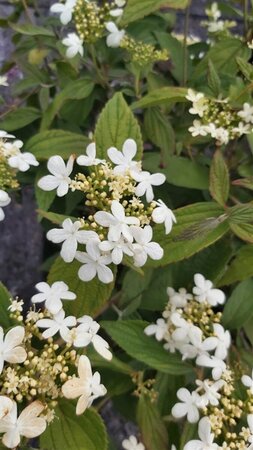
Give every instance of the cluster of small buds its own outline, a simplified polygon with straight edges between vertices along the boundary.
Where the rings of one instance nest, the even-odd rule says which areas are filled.
[[[19,185],[16,175],[18,171],[25,172],[32,166],[38,166],[38,163],[36,159],[32,154],[28,152],[22,153],[21,149],[23,146],[23,142],[20,140],[16,140],[14,135],[8,134],[6,131],[0,130],[0,222],[4,219],[5,215],[2,208],[8,205],[11,200],[7,190],[17,189]]]
[[[138,63],[139,66],[144,66],[148,64],[152,64],[159,61],[167,61],[169,57],[169,52],[165,49],[161,50],[157,50],[152,44],[145,44],[147,43],[137,41],[133,38],[129,36],[125,36],[120,43],[120,47],[126,50],[129,54],[133,62]]]
[[[147,396],[150,398],[151,402],[155,402],[157,400],[158,394],[153,387],[156,381],[155,379],[151,379],[143,380],[143,374],[142,372],[138,372],[133,374],[132,379],[133,383],[137,386],[134,392],[134,396],[140,397],[143,395]]]
[[[228,144],[229,141],[240,137],[243,135],[251,133],[253,129],[253,107],[248,103],[244,103],[242,108],[240,111],[233,109],[229,103],[229,99],[215,99],[206,97],[203,93],[193,91],[192,89],[189,89],[186,98],[193,104],[189,111],[191,114],[199,116],[199,119],[193,121],[193,125],[189,129],[189,131],[193,137],[200,136],[210,136],[215,139],[218,145]]]
[[[202,25],[206,27],[208,32],[213,35],[214,33],[216,34],[220,33],[225,34],[229,33],[229,29],[235,27],[237,22],[228,20],[222,20],[221,17],[221,11],[219,10],[217,2],[215,2],[211,4],[210,8],[207,8],[205,11],[208,18],[208,21],[204,21],[203,20]]]
[[[105,35],[107,35],[107,45],[110,47],[118,47],[125,34],[125,30],[119,30],[116,23],[123,13],[123,8],[126,4],[126,0],[115,0],[112,2],[103,2],[102,6],[98,1],[74,0],[66,0],[66,3],[56,3],[51,6],[50,10],[54,13],[60,14],[60,20],[63,25],[66,25],[73,20],[76,28],[76,32],[71,32],[61,42],[67,47],[66,56],[71,59],[79,53],[82,57],[84,53],[84,44],[93,44],[98,40]]]
[[[61,256],[65,262],[70,263],[75,259],[82,263],[78,273],[79,278],[84,281],[89,281],[97,276],[102,283],[109,283],[113,281],[113,272],[109,266],[113,263],[117,265],[121,264],[125,255],[132,258],[134,265],[141,267],[145,265],[148,257],[155,260],[163,258],[163,250],[159,244],[152,241],[153,234],[152,223],[164,224],[166,234],[170,233],[173,225],[176,220],[174,214],[161,200],[155,202],[154,197],[153,186],[159,186],[165,182],[165,176],[159,173],[151,174],[146,171],[142,171],[141,162],[133,160],[137,153],[137,143],[132,139],[128,139],[124,142],[122,151],[112,147],[107,150],[108,161],[102,160],[96,157],[96,146],[93,142],[87,147],[86,155],[82,155],[77,158],[78,165],[90,168],[90,174],[77,173],[73,181],[70,177],[73,168],[74,158],[70,157],[66,165],[60,156],[51,157],[48,162],[48,169],[54,175],[48,175],[39,180],[38,186],[42,189],[48,191],[57,188],[58,196],[66,195],[69,190],[84,192],[84,216],[74,222],[69,218],[64,220],[61,229],[52,229],[47,234],[47,238],[54,243],[62,243]],[[78,245],[86,245],[86,252],[78,250]],[[145,195],[146,201],[141,199]]]
[[[76,297],[61,280],[51,286],[43,282],[36,286],[40,293],[33,295],[31,300],[34,304],[44,302],[45,309],[37,311],[33,307],[25,314],[23,310],[24,302],[17,298],[12,300],[8,309],[11,322],[16,324],[4,335],[4,330],[0,326],[0,427],[1,433],[6,431],[2,438],[2,443],[9,448],[16,448],[19,444],[22,437],[33,438],[43,433],[47,425],[54,420],[56,407],[62,397],[70,399],[80,397],[77,404],[76,413],[81,415],[98,397],[106,395],[106,387],[100,383],[100,376],[98,372],[92,374],[91,363],[87,356],[79,353],[91,343],[100,355],[109,361],[112,357],[108,344],[98,333],[100,326],[89,315],[78,318],[71,316],[65,317],[65,313],[62,307],[62,300],[74,300]],[[30,420],[34,411],[34,419],[29,423],[23,421],[28,408],[31,408]],[[17,417],[17,408],[22,412]],[[35,418],[38,422],[38,427],[35,427]],[[75,375],[76,367],[79,376]],[[79,389],[75,389],[78,383]]]

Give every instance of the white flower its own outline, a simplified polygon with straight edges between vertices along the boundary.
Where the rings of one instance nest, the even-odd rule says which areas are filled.
[[[13,406],[13,401],[8,397],[4,396],[0,396],[0,420],[6,416],[11,410]]]
[[[78,245],[78,243],[82,244],[86,244],[91,239],[99,239],[97,233],[93,231],[81,230],[82,226],[81,222],[77,221],[73,223],[71,219],[69,217],[63,221],[62,225],[62,229],[51,229],[47,234],[47,239],[55,243],[62,243],[61,256],[65,262],[71,263],[74,260]]]
[[[13,449],[19,446],[20,442],[22,436],[27,438],[32,439],[40,435],[45,431],[46,427],[46,421],[43,417],[38,417],[43,410],[44,406],[40,401],[36,401],[27,406],[21,413],[18,418],[17,411],[17,405],[14,400],[12,403],[12,408],[0,421],[0,433],[5,433],[2,439],[3,444],[8,448]]]
[[[233,129],[232,131],[239,134],[239,136],[243,136],[242,135],[251,133],[252,130],[249,124],[244,124],[243,122],[239,122],[238,126],[234,128]]]
[[[89,281],[93,279],[97,275],[100,281],[107,284],[113,281],[113,274],[111,270],[107,265],[111,264],[112,261],[110,256],[106,255],[102,255],[99,249],[97,240],[91,239],[86,246],[86,252],[77,251],[76,255],[76,259],[83,264],[80,268],[78,272],[79,278],[83,281]]]
[[[68,286],[62,281],[57,281],[52,284],[52,286],[45,282],[40,282],[35,286],[39,293],[34,295],[31,299],[32,303],[38,303],[45,302],[45,306],[49,312],[53,314],[57,314],[61,310],[63,305],[61,300],[75,300],[76,296],[73,292],[69,291]]]
[[[205,404],[205,406],[209,405],[209,404],[213,406],[218,406],[219,404],[219,399],[221,398],[221,394],[219,392],[220,389],[224,386],[225,382],[224,380],[219,380],[215,382],[211,382],[209,379],[203,381],[199,380],[195,380],[198,387],[197,391],[202,390],[204,391],[204,393],[201,397]]]
[[[146,194],[146,198],[147,202],[151,202],[154,198],[154,195],[152,186],[158,186],[163,184],[166,180],[166,178],[164,174],[158,173],[154,174],[150,174],[148,171],[136,172],[132,171],[131,174],[132,178],[139,183],[136,188],[135,193],[136,195],[140,197]]]
[[[107,22],[105,26],[107,30],[110,34],[107,36],[106,41],[108,47],[116,48],[119,47],[121,42],[125,35],[125,30],[119,30],[114,22]]]
[[[22,312],[23,310],[24,301],[22,300],[11,300],[11,304],[8,308],[8,309],[10,312],[14,312],[19,311],[17,312]]]
[[[121,7],[125,6],[126,2],[126,0],[114,0],[114,2],[117,6],[123,8]]]
[[[123,174],[121,175],[127,174],[131,170],[132,171],[138,170],[139,164],[138,162],[133,160],[137,152],[137,146],[136,142],[132,139],[127,139],[124,143],[122,148],[122,152],[118,150],[114,147],[110,147],[107,151],[107,154],[110,159],[115,165],[113,170],[115,174]]]
[[[170,208],[168,208],[166,204],[160,199],[156,202],[157,207],[153,210],[152,215],[152,219],[155,223],[159,224],[164,223],[165,227],[165,231],[167,235],[171,232],[173,224],[177,222],[174,214]]]
[[[213,20],[217,21],[221,16],[221,11],[219,10],[217,2],[215,2],[211,4],[211,7],[206,9],[205,11],[207,15],[208,16],[212,18]]]
[[[117,265],[121,264],[124,254],[126,254],[129,256],[133,256],[134,254],[131,243],[123,241],[125,240],[121,238],[120,237],[119,241],[112,241],[106,240],[100,243],[99,246],[100,250],[107,253],[107,252],[111,252],[111,254],[112,262]]]
[[[207,136],[208,130],[206,126],[202,124],[199,120],[194,120],[193,123],[193,125],[188,129],[190,133],[191,133],[193,137],[199,136]]]
[[[113,17],[118,17],[122,16],[123,12],[123,9],[119,8],[115,8],[115,9],[110,10],[110,15]]]
[[[40,162],[38,162],[33,154],[28,152],[22,153],[21,152],[16,155],[12,156],[8,159],[8,163],[10,167],[17,169],[22,172],[27,172],[25,171],[29,170],[30,166],[38,166]]]
[[[7,133],[6,131],[2,130],[0,130],[0,139],[15,138],[15,136]]]
[[[76,162],[81,166],[94,166],[105,163],[105,160],[103,160],[96,158],[96,145],[95,143],[91,143],[87,146],[86,151],[86,155],[82,155],[77,158]]]
[[[244,109],[238,112],[238,116],[242,118],[246,123],[253,123],[253,106],[252,106],[248,103],[244,103],[243,108]]]
[[[157,318],[156,324],[152,324],[148,326],[144,329],[144,333],[149,336],[154,335],[157,340],[160,341],[164,338],[165,335],[168,331],[168,326],[165,320],[161,318],[159,318],[158,320]]]
[[[97,334],[101,326],[89,316],[86,315],[78,319],[78,323],[81,324],[76,328],[75,333],[75,338],[73,341],[73,345],[76,347],[85,347],[91,343],[92,343],[96,351],[104,358],[108,360],[112,360],[112,354],[109,349],[109,344],[102,337]]]
[[[217,127],[214,133],[212,133],[212,137],[213,137],[222,144],[227,144],[229,141],[229,132],[225,128],[221,127],[218,128]]]
[[[52,175],[48,175],[41,178],[38,183],[38,186],[45,191],[49,191],[53,190],[57,188],[57,196],[61,197],[67,194],[71,180],[69,176],[73,170],[74,158],[75,157],[71,156],[70,157],[66,165],[65,165],[64,161],[61,156],[56,155],[51,157],[48,162],[47,166],[49,171]]]
[[[0,327],[0,373],[1,375],[4,365],[4,361],[8,362],[12,364],[22,363],[26,360],[27,354],[24,348],[19,345],[24,341],[25,331],[24,327],[20,326],[16,326],[9,330],[4,339],[4,332],[2,327]]]
[[[213,324],[214,332],[215,336],[217,339],[217,343],[215,353],[215,357],[216,357],[223,360],[227,357],[229,346],[230,348],[231,342],[231,336],[229,331],[224,329],[222,325],[220,324]]]
[[[252,369],[252,373],[251,377],[247,375],[243,375],[241,379],[241,380],[244,385],[245,386],[249,388],[252,394],[253,394],[253,371]]]
[[[186,306],[188,301],[193,299],[193,295],[187,292],[188,291],[184,288],[180,288],[177,293],[173,288],[169,287],[167,289],[167,293],[169,297],[169,301],[174,307],[179,308]]]
[[[174,312],[171,316],[171,321],[176,328],[173,332],[172,335],[173,339],[177,342],[178,341],[184,344],[185,343],[189,342],[189,333],[191,329],[194,325],[185,320],[178,312]]]
[[[217,338],[215,337],[209,337],[202,341],[203,337],[203,333],[201,329],[195,326],[193,326],[189,331],[188,335],[190,342],[189,344],[184,344],[186,345],[182,346],[181,351],[183,355],[183,359],[190,358],[195,358],[199,355],[206,354],[210,351],[215,349],[217,345]]]
[[[125,209],[117,200],[113,200],[111,206],[111,210],[112,214],[104,211],[98,211],[94,216],[95,221],[100,225],[104,227],[109,228],[108,235],[108,241],[119,241],[121,234],[127,241],[132,242],[133,239],[129,229],[129,225],[139,225],[140,223],[138,218],[125,215]]]
[[[195,287],[193,289],[193,294],[195,295],[196,299],[199,303],[207,302],[212,306],[216,306],[219,304],[224,304],[225,300],[225,296],[224,292],[219,289],[213,289],[213,284],[210,280],[206,280],[202,274],[197,273],[194,276]]]
[[[200,400],[200,396],[194,391],[191,393],[185,388],[180,388],[177,393],[177,395],[178,399],[182,401],[181,402],[174,405],[171,412],[174,417],[178,419],[187,416],[187,418],[188,422],[193,423],[194,423],[198,422],[199,418],[199,410],[197,405],[198,405]]]
[[[227,368],[225,362],[222,360],[214,356],[211,356],[204,354],[200,355],[199,355],[196,361],[196,364],[203,367],[208,367],[213,369],[212,371],[212,375],[214,380],[219,380],[224,372],[225,372]]]
[[[50,11],[54,13],[59,13],[60,15],[60,20],[63,25],[65,25],[69,23],[71,21],[72,17],[73,10],[76,4],[76,1],[78,0],[67,0],[65,4],[61,3],[56,3],[51,6]]]
[[[11,157],[12,156],[16,156],[20,154],[21,153],[21,149],[23,146],[23,141],[19,140],[16,140],[12,142],[4,142],[2,149],[4,155],[7,159]]]
[[[204,113],[207,109],[208,107],[206,98],[205,98],[203,93],[198,93],[191,89],[189,89],[187,94],[186,97],[187,99],[193,103],[192,109],[191,107],[189,110],[190,114],[197,115],[200,117],[203,117]]]
[[[65,317],[65,313],[63,309],[61,309],[57,314],[53,315],[52,319],[45,318],[47,319],[41,319],[37,321],[36,325],[40,328],[46,328],[46,331],[43,332],[42,335],[44,339],[47,339],[53,336],[59,332],[59,333],[63,340],[68,341],[69,335],[69,327],[74,327],[76,324],[76,317],[72,316]]]
[[[163,256],[164,252],[162,248],[159,244],[155,242],[151,242],[153,235],[152,226],[148,225],[143,228],[138,227],[134,226],[131,227],[131,232],[136,242],[133,245],[134,257],[133,255],[134,260],[134,264],[138,267],[142,267],[146,263],[148,255],[152,260],[160,260]]]
[[[253,50],[253,38],[250,43],[249,41],[247,44],[247,45],[249,49]]]
[[[5,87],[9,86],[8,79],[9,78],[5,75],[1,76],[0,77],[0,86],[5,86]]]
[[[197,102],[205,97],[204,96],[204,95],[205,94],[196,92],[192,89],[188,89],[187,93],[186,98],[187,99],[191,102],[193,102],[191,103]]]
[[[11,199],[8,194],[8,193],[0,189],[0,221],[4,220],[5,216],[4,212],[2,208],[10,204],[11,200]]]
[[[126,450],[145,450],[145,448],[143,444],[138,442],[135,436],[131,435],[128,439],[125,439],[122,443],[122,447]]]
[[[84,53],[83,44],[83,40],[75,33],[69,33],[66,38],[64,38],[62,42],[67,48],[68,46],[66,53],[67,58],[72,58],[79,54],[80,54],[82,57]]]
[[[248,414],[247,416],[247,420],[251,435],[249,436],[248,441],[249,443],[253,444],[253,414]],[[249,450],[252,450],[253,449],[253,445],[249,445],[251,446],[246,448]]]
[[[104,385],[100,384],[100,375],[97,371],[93,376],[92,373],[91,367],[89,359],[85,355],[81,355],[79,360],[78,367],[78,373],[79,377],[74,377],[66,382],[62,387],[62,391],[64,396],[69,399],[74,399],[80,397],[77,403],[76,410],[76,415],[81,415],[86,409],[90,407],[94,400],[99,397],[105,395],[107,391]]]
[[[209,420],[208,417],[205,417],[200,420],[198,428],[198,432],[200,440],[194,440],[190,441],[185,445],[183,450],[218,450],[219,446],[213,442],[214,440],[214,435],[211,431],[211,425]]]

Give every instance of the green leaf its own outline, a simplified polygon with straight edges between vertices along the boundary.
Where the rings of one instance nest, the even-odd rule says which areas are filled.
[[[252,301],[253,295],[253,278],[242,281],[236,288],[235,288],[231,296],[228,300],[226,304],[223,312],[222,321],[225,327],[228,328],[233,329],[242,327],[248,319],[249,320],[253,315]]]
[[[145,335],[144,330],[150,323],[138,320],[127,320],[125,321],[120,321],[116,322],[110,321],[103,321],[101,325],[116,343],[132,357],[159,371],[176,375],[191,372],[191,367],[187,364],[181,361],[181,358],[177,355],[171,354],[164,349],[161,343],[155,340],[155,338]]]
[[[175,134],[173,129],[168,119],[156,108],[149,108],[146,112],[144,122],[146,134],[149,140],[154,144],[161,149],[161,154],[164,164],[167,163],[167,158],[171,155],[175,153]]]
[[[246,204],[237,205],[228,209],[229,222],[235,224],[241,224],[246,223],[253,222],[253,203],[248,203]]]
[[[141,131],[137,121],[123,97],[122,93],[116,93],[110,101],[106,105],[99,117],[95,131],[95,139],[97,151],[97,157],[107,159],[107,151],[112,145],[118,149],[121,150],[126,139],[131,138],[135,140],[137,144],[137,153],[136,157],[139,161],[142,158],[143,146]]]
[[[70,290],[76,293],[77,299],[69,302],[65,302],[64,308],[68,314],[79,316],[86,314],[93,316],[97,316],[105,306],[112,292],[114,286],[114,282],[107,284],[102,283],[96,278],[88,282],[81,281],[78,276],[78,271],[81,265],[78,261],[74,261],[71,263],[65,263],[60,256],[56,260],[52,266],[48,276],[48,281],[50,284],[59,280],[63,281],[68,285]]]
[[[188,0],[132,0],[128,0],[124,10],[123,19],[122,17],[121,24],[124,26],[131,22],[135,21],[144,17],[158,10],[161,6],[165,6],[177,9],[185,9],[188,3]]]
[[[79,155],[85,153],[86,146],[89,144],[88,138],[82,135],[62,130],[51,130],[37,134],[27,141],[25,147],[26,151],[30,152],[34,154],[38,160],[45,160],[49,159],[52,155],[60,155],[64,159],[68,159],[71,154],[75,154]]]
[[[23,107],[25,108],[20,108],[9,113],[5,116],[5,119],[1,121],[1,128],[8,132],[17,130],[22,128],[32,123],[36,120],[41,117],[41,113],[38,109],[31,107]]]
[[[165,87],[153,90],[141,99],[131,104],[131,109],[147,108],[151,107],[156,106],[178,102],[187,102],[187,99],[185,97],[187,93],[187,89],[178,87],[171,86],[173,87]]]
[[[220,93],[221,89],[221,82],[218,74],[211,60],[209,60],[208,63],[208,84],[211,90],[216,97],[218,97]]]
[[[232,181],[232,185],[233,185],[245,188],[251,190],[253,190],[253,177],[251,177],[249,178],[239,179]]]
[[[178,223],[174,225],[172,231],[169,235],[165,235],[164,226],[154,226],[154,241],[158,242],[164,250],[164,256],[162,260],[158,261],[148,261],[148,266],[153,267],[158,267],[188,258],[203,249],[209,246],[221,238],[229,229],[226,216],[223,210],[217,204],[210,202],[198,203],[184,207],[174,211]]]
[[[152,402],[150,398],[146,395],[141,395],[138,403],[137,412],[137,421],[142,435],[146,450],[168,450],[168,434],[166,426],[161,417],[156,403]]]
[[[14,23],[9,23],[10,27],[15,31],[21,34],[27,35],[30,36],[44,36],[53,37],[55,36],[53,32],[47,28],[30,24],[26,24],[22,25]]]
[[[253,225],[246,223],[242,224],[238,224],[230,223],[230,228],[237,237],[238,237],[244,241],[251,243],[253,243]]]
[[[225,206],[229,195],[230,180],[229,175],[229,171],[226,163],[220,150],[217,150],[214,155],[211,166],[210,171],[210,192],[212,196],[221,206]]]
[[[144,153],[144,159],[143,164],[145,169],[149,171],[154,172],[158,171],[165,174],[167,181],[171,184],[177,186],[195,189],[206,190],[209,188],[208,182],[208,177],[209,173],[208,168],[205,167],[196,162],[184,157],[172,156],[167,156],[166,161],[167,165],[164,169],[159,167],[160,159],[158,154],[154,153]]]
[[[242,246],[236,254],[234,259],[221,279],[218,283],[219,286],[227,285],[232,284],[238,281],[241,281],[248,278],[253,276],[253,244]]]
[[[67,100],[78,100],[86,98],[90,95],[94,87],[94,82],[88,78],[82,78],[74,81],[72,80],[60,93],[56,95],[53,101],[49,106],[45,112],[44,112],[41,124],[41,131],[47,130],[50,126],[55,117],[61,108]]]
[[[253,79],[253,69],[252,64],[251,64],[247,62],[243,59],[237,56],[236,61],[240,70],[244,76],[248,81],[252,81]]]
[[[108,444],[106,432],[104,424],[101,418],[94,409],[88,409],[82,416],[76,416],[75,407],[69,400],[60,400],[59,404],[56,410],[56,419],[48,427],[40,439],[41,449],[46,450],[107,450]]]
[[[38,208],[37,212],[41,218],[44,218],[55,224],[61,225],[63,221],[67,218],[69,218],[74,221],[79,219],[69,216],[51,212],[46,211],[39,209]]]
[[[10,301],[12,298],[12,296],[4,285],[0,282],[0,318],[1,316],[0,325],[5,329],[7,329],[12,323],[11,319],[10,319],[8,311],[8,307],[11,305]]]

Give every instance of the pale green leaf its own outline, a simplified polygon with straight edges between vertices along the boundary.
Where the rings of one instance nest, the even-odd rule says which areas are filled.
[[[220,150],[217,150],[214,155],[211,166],[210,171],[210,192],[212,196],[221,206],[225,206],[228,198],[229,192],[230,183],[229,172],[227,165],[222,154]]]
[[[124,14],[121,22],[123,26],[124,26],[131,22],[135,21],[144,17],[161,8],[159,7],[165,6],[177,9],[185,9],[188,3],[188,0],[132,0],[128,0],[125,8],[124,9]]]
[[[187,99],[185,97],[187,93],[187,89],[178,87],[170,86],[172,87],[165,87],[158,89],[154,89],[141,99],[135,102],[131,105],[131,109],[148,108],[150,107],[164,105],[179,102],[187,102]]]
[[[15,31],[21,34],[27,35],[30,36],[43,36],[54,37],[54,33],[50,29],[43,27],[31,24],[22,24],[10,23],[10,27]]]

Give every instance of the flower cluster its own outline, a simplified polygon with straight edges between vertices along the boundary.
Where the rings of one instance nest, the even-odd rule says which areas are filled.
[[[62,300],[73,301],[76,297],[74,293],[69,291],[68,287],[63,281],[59,281],[50,286],[44,282],[38,283],[37,288],[39,293],[34,295],[31,300],[34,304],[43,302],[46,309],[37,311],[33,307],[23,316],[23,301],[18,299],[12,300],[9,310],[11,322],[15,324],[4,336],[4,330],[0,326],[0,432],[4,434],[1,441],[7,448],[16,448],[19,444],[22,437],[31,439],[43,433],[47,425],[54,420],[56,407],[61,398],[73,399],[78,398],[76,409],[78,415],[83,413],[97,398],[106,394],[106,388],[101,384],[99,372],[92,373],[90,360],[85,354],[81,354],[88,345],[92,343],[97,352],[107,360],[111,360],[112,356],[107,342],[97,334],[100,327],[89,315],[78,318],[71,316],[65,317],[65,313],[62,307]]]
[[[121,39],[120,47],[128,51],[132,61],[136,62],[140,66],[144,66],[148,64],[152,64],[158,61],[167,61],[169,57],[168,51],[165,49],[161,50],[157,50],[152,44],[147,44],[140,41],[136,41],[133,37],[125,36]]]
[[[51,12],[60,14],[60,20],[63,25],[67,25],[73,20],[76,30],[76,32],[69,33],[62,41],[67,48],[67,57],[71,58],[79,54],[83,57],[84,51],[84,44],[93,44],[99,39],[109,32],[107,39],[107,45],[113,47],[118,47],[125,34],[125,30],[119,30],[116,24],[117,20],[122,16],[124,6],[127,0],[115,0],[112,2],[105,2],[101,5],[95,1],[88,2],[84,0],[66,0],[66,3],[56,3],[51,6]]]
[[[206,279],[200,274],[195,274],[194,279],[195,285],[191,294],[182,287],[177,293],[173,288],[168,288],[169,301],[162,318],[158,319],[156,324],[150,325],[144,330],[147,335],[154,335],[158,341],[165,341],[164,347],[172,352],[178,350],[182,355],[183,359],[196,359],[197,370],[196,389],[191,391],[184,387],[180,388],[177,393],[178,401],[172,408],[172,414],[174,418],[179,419],[186,417],[189,423],[199,423],[199,440],[191,440],[184,446],[184,450],[193,450],[197,448],[201,450],[236,449],[241,450],[252,449],[253,437],[253,376],[243,375],[241,367],[235,365],[233,369],[227,364],[228,354],[231,343],[231,337],[229,331],[224,329],[220,322],[222,317],[222,313],[213,311],[225,302],[225,294],[220,290],[214,288],[212,282]],[[244,384],[248,389],[241,393]],[[238,382],[240,385],[240,395],[238,395]],[[244,426],[247,421],[248,426]]]
[[[232,108],[228,99],[215,99],[206,97],[203,93],[194,91],[190,88],[186,97],[192,104],[192,106],[189,111],[191,114],[199,116],[199,120],[194,120],[192,125],[189,130],[193,137],[200,136],[210,136],[215,139],[218,145],[226,144],[231,140],[241,137],[242,135],[251,133],[253,128],[253,107],[248,103],[244,103],[243,108],[239,111]]]
[[[217,2],[215,2],[211,4],[210,8],[207,8],[205,11],[208,18],[208,21],[203,21],[202,23],[206,28],[207,26],[207,31],[211,34],[224,33],[228,33],[228,30],[236,26],[236,22],[235,21],[223,20],[221,18],[221,11],[219,10]]]
[[[152,223],[164,223],[166,235],[170,232],[173,224],[176,220],[172,211],[160,200],[154,201],[153,186],[159,186],[165,182],[165,176],[159,173],[151,174],[146,171],[142,171],[140,162],[133,160],[137,152],[137,146],[135,140],[129,139],[124,142],[122,151],[112,147],[107,150],[108,162],[96,157],[96,147],[94,142],[87,147],[86,155],[82,155],[77,158],[78,165],[90,168],[89,176],[78,172],[73,180],[69,177],[73,169],[74,157],[70,157],[66,165],[60,156],[51,157],[48,162],[48,168],[52,175],[48,175],[39,180],[38,186],[47,191],[57,189],[58,196],[63,196],[70,190],[84,192],[84,216],[74,222],[69,218],[65,219],[61,229],[52,229],[47,234],[47,238],[54,243],[62,243],[61,255],[65,262],[70,263],[76,258],[82,264],[78,273],[80,279],[84,281],[90,281],[97,275],[101,282],[110,283],[113,279],[113,272],[109,266],[111,263],[118,265],[122,263],[124,257],[131,258],[135,266],[141,267],[146,263],[148,256],[156,261],[163,257],[163,250],[158,243],[152,241],[153,234]],[[78,245],[85,245],[85,251],[78,250]],[[140,199],[145,196],[146,201]]]
[[[38,166],[38,163],[36,159],[32,154],[28,152],[22,153],[21,149],[23,146],[23,142],[20,140],[16,140],[14,135],[9,134],[1,129],[0,132],[0,222],[4,219],[5,215],[2,208],[8,205],[11,200],[6,190],[15,189],[19,186],[16,176],[18,171],[25,172],[32,166]]]

